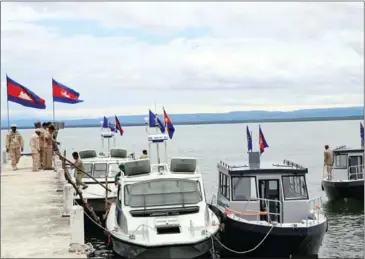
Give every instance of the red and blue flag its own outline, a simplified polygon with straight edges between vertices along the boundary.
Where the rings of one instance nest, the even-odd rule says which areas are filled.
[[[83,100],[79,100],[79,96],[80,94],[74,90],[60,83],[53,79],[52,78],[52,82],[53,100],[54,102],[58,102],[72,104],[83,102]]]
[[[260,126],[259,127],[259,144],[260,154],[261,154],[266,150],[264,149],[269,147],[269,145],[267,143],[263,133]]]
[[[39,109],[45,109],[46,107],[45,100],[40,97],[33,92],[29,89],[13,80],[7,76],[6,78],[7,80],[7,99],[12,102],[17,103],[23,106],[28,107]]]
[[[117,132],[118,130],[121,136],[124,134],[124,130],[123,130],[119,121],[116,115],[115,116],[115,128]]]
[[[166,128],[170,139],[172,139],[175,131],[175,129],[169,117],[164,108],[163,109],[165,125]]]

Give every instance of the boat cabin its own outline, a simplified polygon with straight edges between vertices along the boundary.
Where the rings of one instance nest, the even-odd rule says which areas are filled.
[[[130,157],[125,149],[112,148],[107,156],[103,154],[98,156],[95,150],[85,150],[79,151],[79,156],[83,161],[84,166],[86,174],[84,174],[84,178],[87,183],[88,178],[93,182],[87,174],[91,175],[95,178],[100,178],[105,179],[105,176],[114,180],[115,175],[119,172],[119,165],[128,161]]]
[[[260,163],[260,156],[259,152],[249,152],[249,164],[240,166],[229,165],[223,162],[218,163],[219,179],[219,188],[217,198],[218,205],[240,213],[244,219],[249,220],[275,222],[281,223],[296,222],[307,219],[308,215],[309,199],[308,191],[306,181],[306,176],[308,169],[290,161],[284,160],[283,163],[275,164],[270,163],[264,164]]]
[[[363,180],[364,162],[363,160],[364,150],[363,148],[351,148],[344,146],[340,146],[333,150],[334,162],[332,173],[332,180],[336,181],[357,180]]]

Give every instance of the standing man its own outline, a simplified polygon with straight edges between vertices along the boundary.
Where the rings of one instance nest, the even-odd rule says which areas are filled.
[[[143,150],[142,153],[142,155],[138,158],[141,159],[147,159],[148,157],[148,155],[147,150]]]
[[[47,129],[47,123],[43,122],[42,125],[41,132],[39,137],[40,147],[40,163],[42,170],[44,167],[44,139]]]
[[[11,158],[11,164],[14,171],[18,169],[17,165],[20,159],[21,153],[24,149],[24,145],[23,138],[19,132],[17,131],[17,127],[14,123],[11,126],[11,131],[7,134],[6,141],[6,152],[10,152]]]
[[[47,130],[44,134],[44,140],[43,161],[44,164],[43,167],[44,170],[53,170],[52,165],[53,146],[53,133],[55,129],[53,125],[50,125],[48,128],[48,132]]]
[[[83,186],[82,189],[86,189],[88,186],[82,181],[82,177],[83,179],[85,169],[82,161],[79,157],[79,155],[77,152],[73,152],[72,155],[75,161],[74,162],[75,167],[76,165],[75,171],[76,169],[76,179],[75,177],[76,182],[76,186],[79,187],[79,186]]]
[[[36,128],[35,130],[35,134],[31,137],[30,142],[30,146],[32,154],[33,166],[33,172],[39,171],[40,165],[40,145],[39,136],[41,132],[40,128]]]
[[[333,153],[332,150],[330,150],[328,145],[325,145],[324,158],[324,166],[326,167],[328,178],[328,180],[332,180],[332,169],[334,161],[333,157]]]

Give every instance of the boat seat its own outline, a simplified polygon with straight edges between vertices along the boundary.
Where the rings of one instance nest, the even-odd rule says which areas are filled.
[[[96,158],[97,156],[97,154],[95,150],[84,150],[77,152],[79,153],[79,157],[82,159],[92,158]]]
[[[170,167],[170,171],[173,173],[187,174],[191,174],[195,173],[197,165],[197,162],[195,158],[172,158],[171,161]]]
[[[124,172],[125,176],[133,176],[149,174],[151,171],[150,159],[139,159],[139,160],[129,161],[124,163]]]
[[[110,149],[110,157],[117,158],[127,158],[128,154],[127,155],[127,150],[125,149],[118,149],[112,148],[114,149]]]

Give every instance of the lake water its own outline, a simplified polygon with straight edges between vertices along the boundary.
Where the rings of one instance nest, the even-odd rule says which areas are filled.
[[[278,163],[285,159],[291,160],[309,168],[309,173],[307,177],[309,191],[311,196],[321,196],[324,203],[324,208],[328,216],[329,228],[325,236],[320,252],[319,257],[338,257],[347,258],[364,257],[364,204],[356,202],[341,202],[333,204],[328,203],[324,193],[321,189],[321,178],[323,167],[323,147],[326,143],[332,147],[345,144],[352,147],[359,147],[360,143],[359,121],[328,121],[324,122],[299,122],[277,123],[261,123],[261,128],[270,147],[266,149],[262,156],[262,160]],[[210,197],[216,191],[218,176],[215,164],[221,160],[228,162],[239,161],[243,164],[247,159],[246,125],[248,125],[253,134],[253,143],[254,149],[258,149],[258,124],[224,124],[225,125],[177,125],[174,137],[168,144],[168,156],[192,156],[198,159],[200,169],[203,175],[207,197]],[[75,128],[59,130],[58,139],[61,143],[61,149],[66,149],[69,157],[72,150],[91,149],[101,150],[100,128]],[[129,152],[135,152],[138,157],[143,149],[148,149],[147,135],[144,127],[126,127],[124,137],[117,136],[116,147],[126,148]],[[26,142],[25,151],[29,151],[29,139],[34,130],[20,130]],[[98,238],[92,238],[93,242],[101,250],[105,249]],[[1,136],[4,141],[6,131],[2,131]]]

